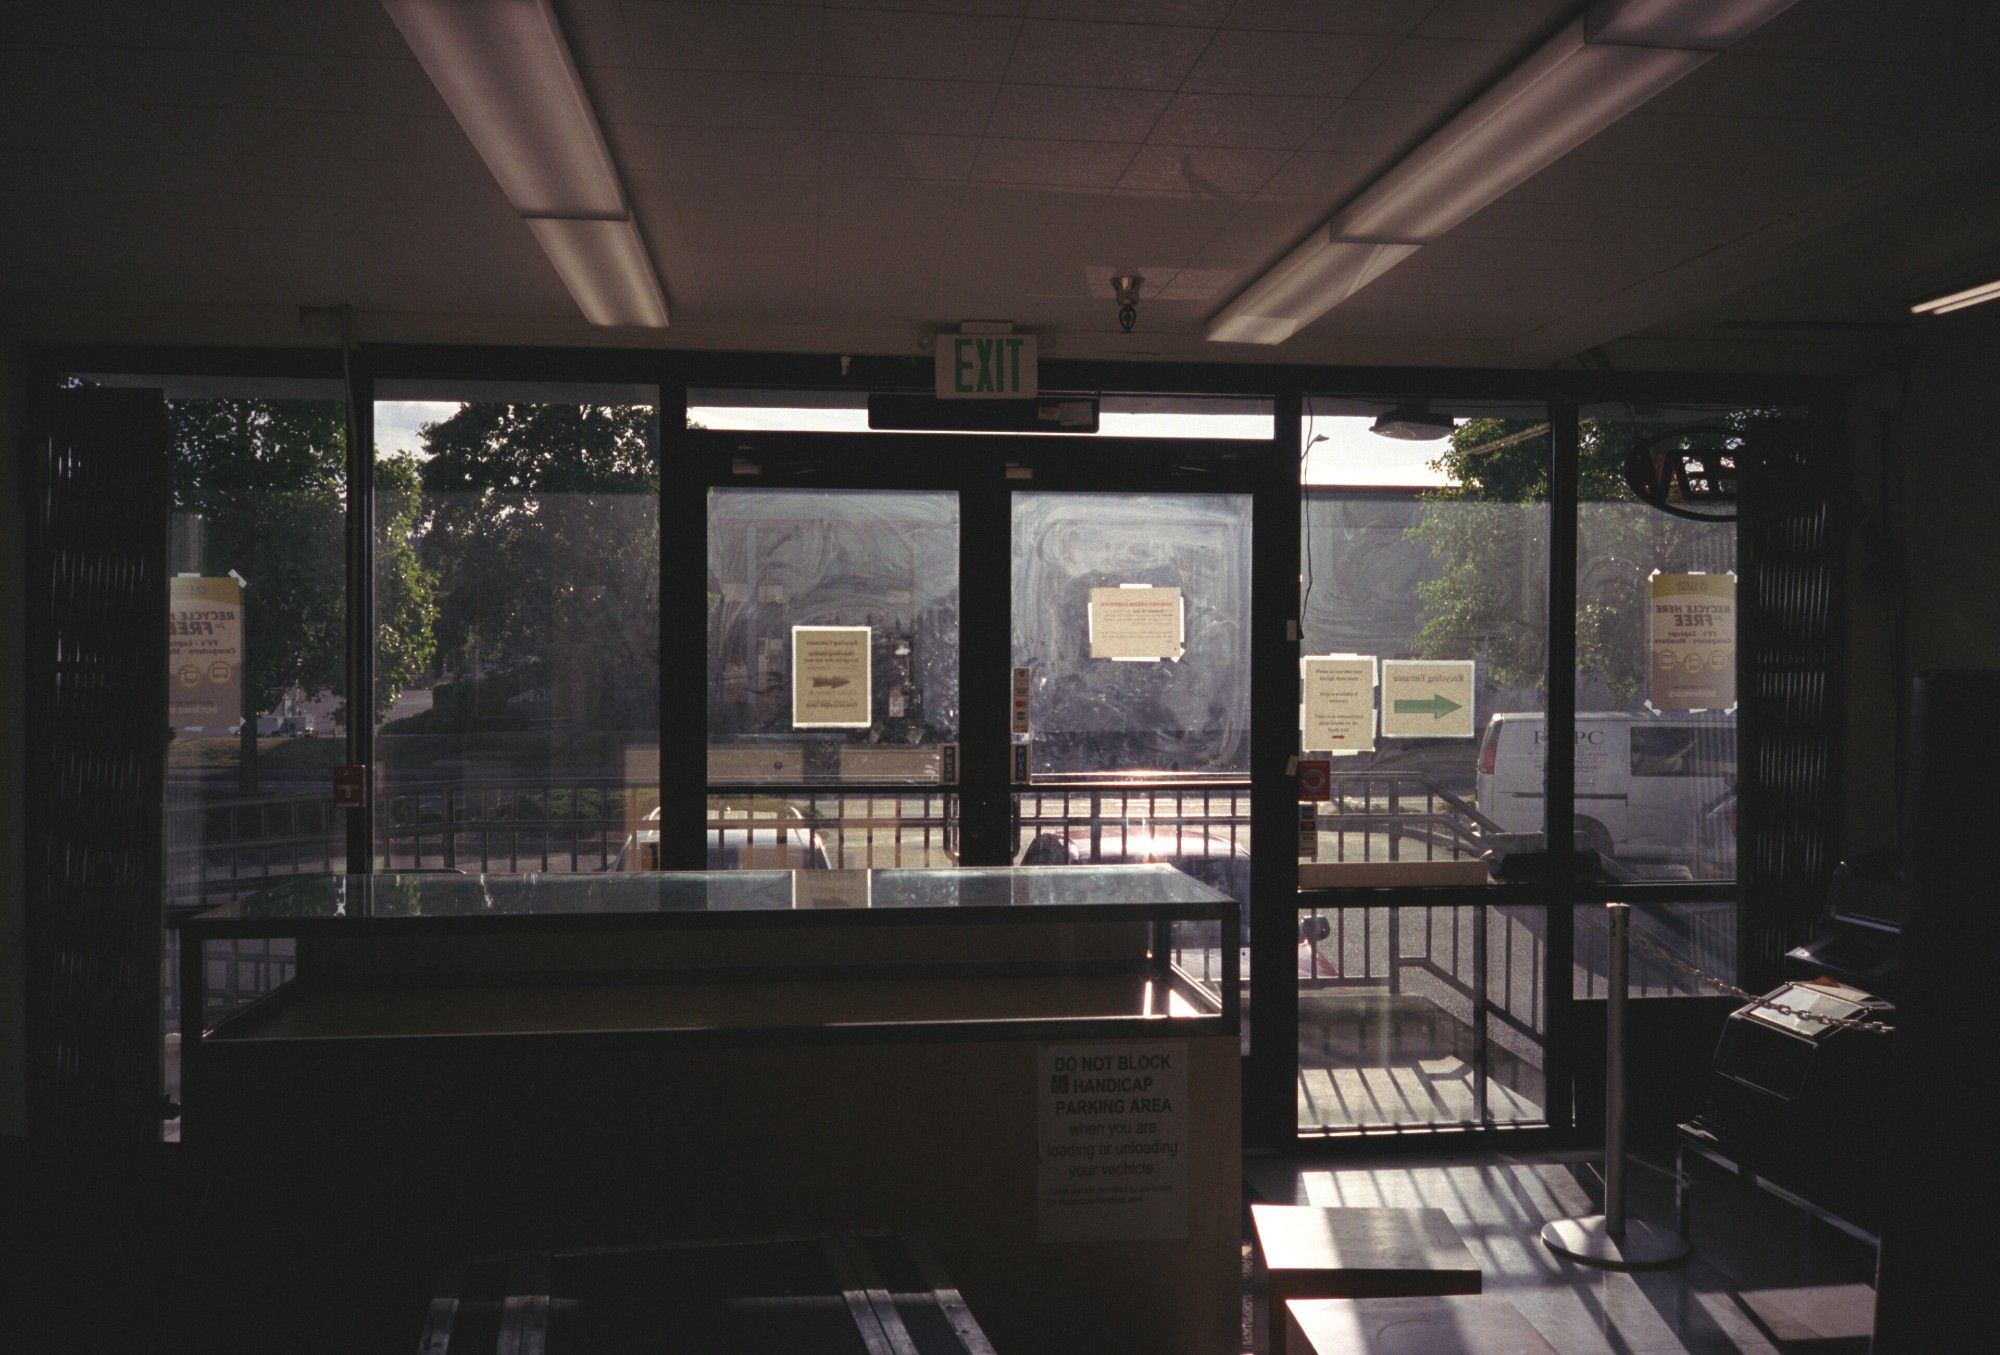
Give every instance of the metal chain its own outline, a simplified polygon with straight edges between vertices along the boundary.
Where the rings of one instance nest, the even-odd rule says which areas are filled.
[[[1873,1020],[1838,1017],[1801,1009],[1751,993],[1704,971],[1649,939],[1629,932],[1630,943],[1640,950],[1692,976],[1700,982],[1751,1005],[1808,1023],[1873,1033],[1892,1033],[1895,1027],[1888,1023]]]

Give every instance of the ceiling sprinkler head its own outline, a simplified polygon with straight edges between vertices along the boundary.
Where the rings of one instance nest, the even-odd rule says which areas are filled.
[[[1118,304],[1118,317],[1121,330],[1128,333],[1134,330],[1136,324],[1138,292],[1144,280],[1143,275],[1129,274],[1113,277],[1111,281]]]

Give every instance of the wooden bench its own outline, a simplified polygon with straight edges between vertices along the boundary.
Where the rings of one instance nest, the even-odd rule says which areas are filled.
[[[1294,1299],[1355,1299],[1479,1294],[1483,1273],[1444,1212],[1434,1208],[1355,1208],[1252,1204],[1251,1213],[1258,1249],[1268,1275],[1269,1331],[1274,1347],[1285,1331],[1285,1304]]]
[[[1298,1299],[1287,1302],[1283,1343],[1273,1347],[1285,1355],[1470,1355],[1557,1355],[1557,1351],[1508,1301],[1500,1296],[1429,1296],[1361,1299]]]

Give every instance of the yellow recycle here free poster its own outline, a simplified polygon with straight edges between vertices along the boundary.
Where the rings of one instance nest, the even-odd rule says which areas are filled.
[[[1649,595],[1650,672],[1648,706],[1657,711],[1730,710],[1736,705],[1736,578],[1730,573],[1657,573],[1651,577]]]

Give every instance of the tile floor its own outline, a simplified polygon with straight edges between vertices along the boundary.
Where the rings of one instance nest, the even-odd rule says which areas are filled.
[[[1703,1172],[1694,1205],[1694,1258],[1682,1268],[1630,1275],[1595,1270],[1558,1258],[1539,1242],[1539,1229],[1549,1219],[1592,1212],[1601,1193],[1598,1160],[1584,1155],[1521,1156],[1490,1154],[1457,1158],[1431,1156],[1348,1164],[1332,1158],[1252,1160],[1246,1174],[1246,1198],[1288,1203],[1365,1206],[1435,1206],[1447,1212],[1484,1270],[1485,1293],[1503,1295],[1564,1355],[1751,1355],[1778,1351],[1828,1355],[1867,1355],[1873,1314],[1873,1250],[1783,1204],[1731,1180]],[[1662,1224],[1672,1220],[1671,1176],[1636,1159],[1628,1182],[1633,1214]],[[1267,1333],[1256,1330],[1251,1345],[1259,1353],[1273,1351]],[[1248,1311],[1262,1313],[1261,1295],[1254,1295]]]

